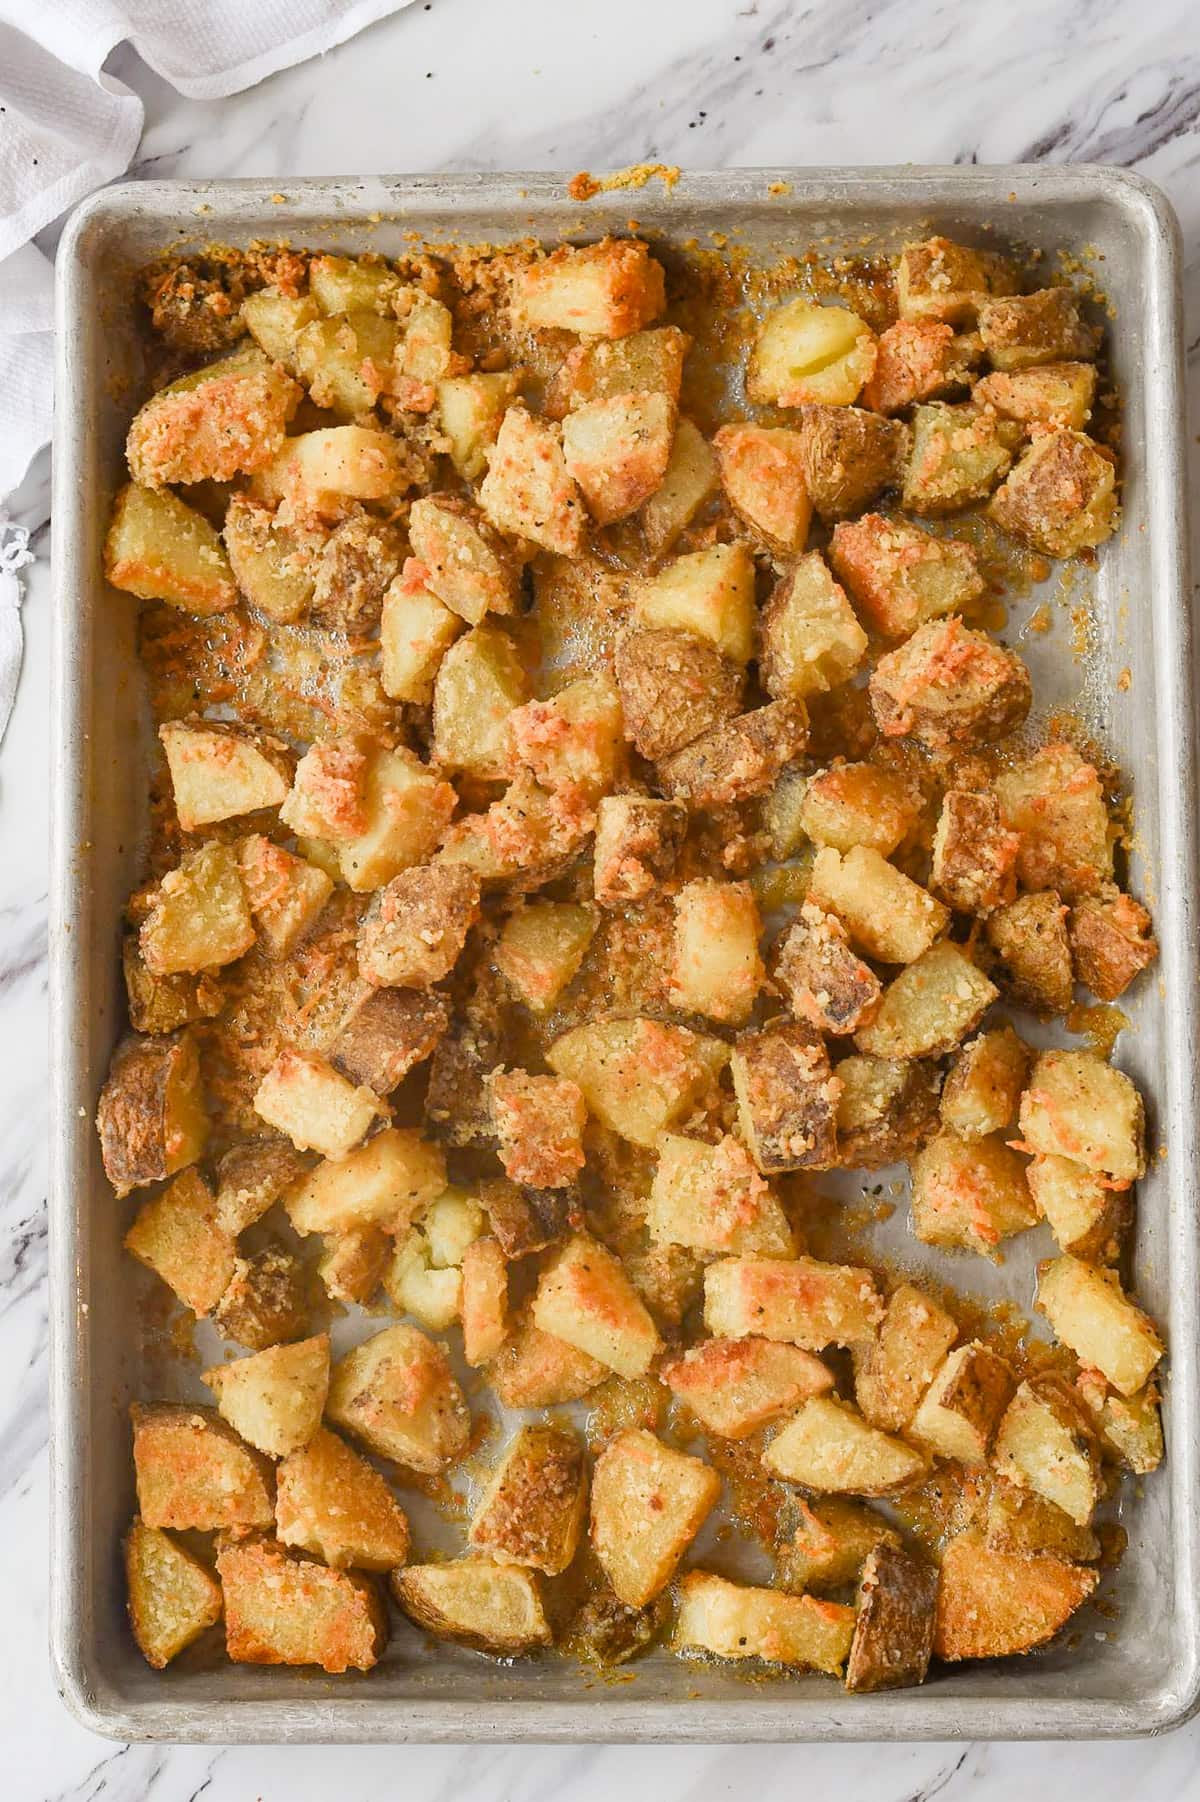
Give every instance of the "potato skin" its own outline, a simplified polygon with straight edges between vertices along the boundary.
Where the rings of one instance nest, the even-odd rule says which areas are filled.
[[[917,1685],[924,1681],[933,1647],[938,1578],[935,1566],[898,1546],[880,1543],[867,1555],[859,1585],[855,1630],[847,1663],[845,1682],[848,1690],[859,1693]]]

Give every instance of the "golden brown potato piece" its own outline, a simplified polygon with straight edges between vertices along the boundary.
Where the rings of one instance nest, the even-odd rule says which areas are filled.
[[[317,1264],[317,1275],[331,1299],[343,1303],[370,1304],[379,1288],[394,1251],[393,1241],[381,1228],[368,1226],[325,1235],[324,1248]]]
[[[761,321],[747,371],[747,394],[755,402],[789,408],[814,403],[843,407],[853,402],[875,367],[875,338],[869,326],[846,307],[825,305],[797,296],[772,309]]]
[[[401,1234],[411,1224],[420,1211],[444,1191],[447,1179],[444,1154],[415,1128],[386,1128],[345,1158],[322,1161],[287,1192],[284,1202],[292,1228],[302,1236],[312,1233],[338,1233],[379,1225]]]
[[[792,1596],[770,1589],[738,1586],[712,1573],[696,1570],[687,1572],[680,1584],[680,1604],[673,1640],[674,1649],[682,1653],[701,1652],[728,1659],[758,1658],[773,1664],[808,1667],[838,1676],[848,1653],[854,1624],[854,1609],[806,1595]]]
[[[621,696],[626,734],[641,755],[652,761],[671,755],[733,717],[740,705],[743,677],[737,664],[695,634],[678,628],[627,631],[618,641],[613,664]]]
[[[970,341],[955,334],[952,326],[940,320],[902,318],[879,334],[876,367],[862,394],[863,405],[879,413],[894,414],[917,402],[938,398],[970,384],[972,359]]]
[[[836,1037],[852,1033],[874,1015],[881,997],[881,984],[875,973],[850,950],[845,929],[835,915],[827,913],[809,901],[781,941],[772,980],[783,993],[796,1019]]]
[[[1060,1155],[1123,1184],[1137,1180],[1145,1171],[1144,1110],[1141,1096],[1129,1078],[1092,1052],[1050,1049],[1038,1056],[1021,1102],[1019,1120],[1022,1138],[1032,1152]]]
[[[326,871],[288,851],[257,833],[244,840],[239,848],[239,871],[255,925],[270,954],[279,960],[289,956],[314,927],[334,887],[334,880]]]
[[[521,1070],[506,1071],[499,1069],[488,1079],[488,1094],[500,1160],[510,1180],[539,1189],[560,1189],[570,1187],[585,1161],[582,1137],[588,1113],[582,1090],[573,1080],[544,1076],[532,1076]]]
[[[124,1554],[130,1623],[139,1648],[153,1669],[162,1669],[221,1617],[222,1591],[207,1567],[168,1535],[135,1517],[124,1542]]]
[[[351,1669],[369,1671],[377,1661],[387,1637],[386,1615],[378,1592],[367,1578],[288,1555],[275,1541],[229,1541],[218,1551],[217,1566],[224,1594],[227,1652],[232,1662],[269,1665],[316,1665],[331,1675]]]
[[[530,415],[522,404],[508,407],[488,459],[488,468],[478,491],[480,504],[490,524],[518,539],[527,539],[546,551],[566,555],[576,555],[583,542],[586,524],[584,504],[564,458],[561,427]]]
[[[280,806],[289,791],[293,761],[283,741],[226,723],[191,718],[168,721],[159,727],[158,735],[166,757],[180,826],[186,832],[232,817]]]
[[[161,977],[150,972],[140,951],[137,932],[131,930],[123,940],[122,957],[130,1024],[136,1033],[148,1035],[167,1035],[196,1021],[217,1016],[225,1005],[225,995],[218,977],[209,972],[191,973],[181,972]]]
[[[450,496],[434,495],[415,500],[409,512],[409,535],[415,559],[422,565],[425,583],[432,594],[470,625],[478,625],[487,613],[509,614],[515,612],[520,584],[520,564],[505,541],[468,504]]]
[[[953,1050],[978,1024],[999,991],[957,944],[943,939],[906,966],[886,989],[874,1017],[856,1031],[855,1044],[869,1055],[898,1059],[937,1056]]]
[[[687,812],[681,803],[638,795],[604,796],[598,805],[593,868],[594,899],[603,907],[618,907],[649,898],[673,872],[687,829]]]
[[[1019,836],[1004,825],[998,800],[993,793],[951,789],[945,793],[933,841],[930,886],[952,909],[982,916],[1013,900],[1016,889],[1016,865],[1020,844]]]
[[[859,846],[888,859],[915,827],[921,810],[920,800],[912,785],[895,772],[867,763],[842,762],[816,773],[803,785],[798,820],[801,831],[817,845],[844,854]]]
[[[710,1333],[738,1338],[758,1336],[820,1352],[831,1345],[849,1345],[872,1337],[884,1311],[871,1271],[862,1268],[826,1263],[806,1257],[790,1259],[726,1258],[708,1267],[705,1273],[705,1323]]]
[[[524,1319],[520,1321],[487,1368],[486,1379],[504,1406],[517,1409],[551,1407],[583,1398],[611,1374],[603,1363]]]
[[[427,1475],[436,1475],[464,1451],[470,1431],[470,1414],[443,1349],[414,1327],[399,1324],[373,1335],[339,1361],[331,1373],[326,1411],[329,1421],[360,1439],[372,1452]]]
[[[940,1078],[936,1066],[923,1060],[853,1055],[838,1062],[837,1075],[841,1088],[837,1108],[838,1160],[841,1167],[873,1169],[910,1158],[937,1125]]]
[[[731,1439],[742,1439],[761,1426],[785,1414],[812,1395],[824,1393],[833,1387],[833,1375],[819,1359],[800,1348],[757,1338],[709,1338],[663,1362],[658,1375],[710,1433]]]
[[[1012,452],[1023,436],[1021,425],[971,403],[930,402],[918,406],[913,414],[911,452],[905,473],[902,497],[905,508],[917,514],[938,516],[985,498],[1006,475],[1012,464]]]
[[[1131,1397],[1143,1387],[1163,1355],[1163,1344],[1153,1323],[1143,1311],[1126,1296],[1115,1272],[1100,1269],[1067,1254],[1040,1268],[1036,1306],[1048,1320],[1057,1339],[1074,1351],[1083,1366],[1098,1370],[1122,1396]]]
[[[247,346],[174,382],[152,395],[135,416],[127,437],[126,454],[134,480],[152,487],[212,480],[223,481],[264,468],[283,446],[286,425],[301,398],[301,388],[255,346]]]
[[[195,1041],[185,1032],[165,1037],[126,1036],[116,1048],[99,1102],[96,1121],[105,1173],[120,1198],[140,1186],[170,1177],[201,1157],[209,1131]]]
[[[993,1458],[996,1469],[1018,1487],[1027,1487],[1067,1514],[1079,1526],[1088,1527],[1101,1494],[1100,1444],[1089,1412],[1074,1387],[1055,1373],[1045,1373],[1023,1381],[1010,1401],[997,1432]]]
[[[830,544],[830,561],[862,616],[884,637],[901,638],[932,619],[967,608],[985,592],[973,549],[968,543],[949,537],[936,537],[905,520],[873,513],[836,525]]]
[[[1025,370],[1008,372],[996,371],[974,384],[971,397],[978,404],[992,407],[999,413],[1028,426],[1036,424],[1060,426],[1082,431],[1088,424],[1097,387],[1097,372],[1093,365],[1075,360],[1045,364]]]
[[[527,1654],[552,1643],[552,1633],[544,1614],[537,1576],[519,1565],[498,1563],[484,1557],[469,1557],[438,1565],[411,1566],[393,1573],[389,1582],[399,1607],[420,1627],[439,1638],[445,1638],[505,1658]]]
[[[1119,515],[1115,468],[1110,454],[1082,433],[1058,426],[1035,426],[1031,445],[990,500],[990,518],[1017,539],[1050,557],[1063,558],[1101,545],[1114,533]]]
[[[892,1432],[902,1432],[908,1427],[921,1400],[958,1335],[957,1322],[929,1296],[913,1284],[904,1283],[891,1294],[876,1337],[855,1349],[855,1397],[862,1414],[874,1425]]]
[[[766,1448],[762,1460],[769,1473],[819,1493],[883,1495],[902,1488],[926,1473],[928,1466],[924,1455],[898,1438],[868,1424],[854,1407],[829,1396],[810,1399]]]
[[[733,509],[776,550],[787,552],[803,550],[813,509],[806,485],[801,437],[791,430],[743,424],[724,425],[712,440],[720,468],[722,485]]]
[[[857,1581],[868,1554],[878,1545],[899,1545],[899,1536],[882,1515],[866,1504],[833,1495],[796,1502],[799,1523],[793,1536],[776,1550],[778,1575],[782,1587],[799,1592],[814,1589],[836,1589]]]
[[[547,1050],[546,1059],[553,1071],[576,1082],[582,1090],[590,1112],[599,1122],[633,1143],[654,1150],[662,1131],[671,1127],[709,1092],[730,1054],[723,1042],[691,1030],[640,1017],[591,1021],[560,1036]]]
[[[124,1238],[125,1247],[166,1283],[181,1302],[200,1317],[210,1312],[220,1301],[234,1273],[235,1244],[232,1236],[219,1224],[213,1192],[194,1168],[179,1174],[166,1189],[144,1202]]]
[[[785,1214],[740,1141],[727,1134],[715,1145],[665,1132],[660,1139],[659,1154],[646,1213],[647,1232],[655,1244],[684,1246],[701,1253],[787,1257],[794,1250],[794,1239]]]
[[[668,794],[698,808],[721,808],[767,793],[783,767],[801,756],[808,741],[808,717],[803,701],[794,699],[776,701],[732,719],[659,762],[659,782]]]
[[[568,413],[563,423],[563,449],[567,471],[578,485],[594,521],[604,527],[635,512],[657,490],[665,476],[673,446],[676,407],[669,397],[662,392],[631,391],[583,403]]]
[[[1124,1240],[1133,1215],[1132,1193],[1129,1187],[1114,1186],[1112,1180],[1067,1158],[1052,1154],[1037,1154],[1027,1167],[1026,1178],[1035,1203],[1045,1218],[1060,1249],[1094,1263],[1114,1264],[1119,1260]]]
[[[991,1550],[976,1531],[969,1531],[954,1538],[944,1552],[941,1567],[934,1641],[935,1656],[947,1661],[1006,1656],[1026,1652],[1052,1638],[1097,1586],[1097,1572],[1048,1553],[1034,1554]]]
[[[662,1344],[654,1323],[631,1283],[621,1262],[605,1247],[581,1234],[571,1238],[541,1275],[532,1308],[533,1325],[628,1378],[644,1376]]]
[[[821,554],[814,551],[796,559],[776,584],[760,618],[761,645],[759,661],[760,681],[773,698],[797,698],[827,692],[849,679],[861,663],[869,643],[842,588],[834,580]]]
[[[823,845],[813,863],[808,895],[809,902],[838,917],[851,940],[867,955],[887,963],[910,964],[927,953],[949,924],[949,909],[868,846],[854,845],[844,855]]]
[[[425,990],[449,975],[461,954],[468,932],[479,916],[480,883],[470,870],[432,863],[403,871],[380,891],[358,933],[358,964],[364,979],[378,986]]]
[[[271,1457],[283,1457],[307,1443],[319,1427],[329,1385],[330,1351],[328,1334],[320,1334],[293,1344],[279,1345],[203,1372],[203,1379],[216,1396],[220,1413],[246,1442]]]
[[[212,1408],[165,1403],[146,1405],[134,1403],[130,1409],[139,1512],[146,1526],[175,1529],[240,1530],[271,1526],[274,1518],[269,1462],[245,1444]]]
[[[1046,1018],[1069,1012],[1074,999],[1074,977],[1066,921],[1068,909],[1054,890],[1023,894],[990,914],[986,923],[987,939],[1002,965],[1002,979],[1015,1002]]]
[[[1032,1062],[1032,1054],[1010,1025],[984,1032],[962,1046],[950,1066],[942,1090],[940,1111],[943,1124],[965,1138],[1003,1131],[1014,1122]]]
[[[823,521],[836,521],[861,512],[886,488],[899,483],[907,445],[907,430],[902,424],[856,406],[811,404],[801,407],[798,431],[804,476],[810,500]]]
[[[254,1110],[268,1126],[290,1138],[297,1151],[313,1150],[330,1160],[343,1161],[358,1147],[375,1121],[389,1113],[384,1103],[371,1089],[349,1083],[325,1058],[285,1046],[259,1084],[254,1096]]]
[[[1151,932],[1151,916],[1140,903],[1111,884],[1104,883],[1096,895],[1077,898],[1068,920],[1068,933],[1076,977],[1102,1002],[1116,1000],[1158,955],[1158,943]]]
[[[698,877],[685,884],[675,895],[674,952],[669,991],[672,1004],[688,1014],[699,1014],[727,1025],[743,1025],[749,1019],[766,974],[758,949],[763,927],[750,883]]]
[[[1098,335],[1082,318],[1077,296],[1068,287],[1055,287],[983,301],[979,309],[979,330],[986,353],[995,369],[1009,371],[1076,358],[1091,358],[1095,353]]]
[[[232,1276],[215,1309],[214,1322],[223,1338],[234,1340],[254,1352],[303,1336],[308,1312],[308,1298],[304,1270],[297,1257],[277,1246],[270,1246],[247,1257],[236,1257]]]
[[[836,1161],[836,1111],[841,1085],[832,1073],[823,1040],[811,1026],[796,1020],[742,1035],[733,1049],[731,1067],[740,1127],[759,1171],[765,1175],[804,1168],[828,1168]]]
[[[871,706],[883,737],[912,737],[933,749],[990,742],[1018,726],[1028,713],[1032,697],[1030,674],[1021,659],[993,642],[986,634],[966,628],[957,616],[922,625],[904,645],[880,658],[868,682]]]
[[[254,945],[256,934],[235,847],[214,841],[184,855],[178,867],[167,872],[158,886],[140,930],[140,950],[148,968],[155,976],[212,970],[236,961]]]
[[[985,1464],[990,1445],[1016,1386],[1016,1377],[1008,1362],[983,1343],[975,1341],[952,1350],[934,1377],[907,1429],[911,1437],[941,1456],[972,1467]]]
[[[552,1425],[523,1426],[508,1444],[473,1514],[468,1543],[500,1562],[527,1566],[551,1576],[561,1574],[574,1558],[585,1516],[587,1484],[583,1446],[570,1428]]]
[[[277,1466],[276,1531],[281,1542],[317,1557],[333,1569],[352,1567],[384,1572],[405,1563],[410,1539],[407,1520],[387,1483],[371,1465],[335,1434],[320,1427],[307,1444],[291,1453]]]
[[[449,1025],[449,1009],[446,1000],[436,992],[406,988],[388,988],[364,992],[329,1046],[329,1059],[352,1083],[364,1085],[381,1096],[390,1095],[412,1068],[429,1058]]]
[[[591,1537],[594,1548],[618,1598],[630,1606],[643,1607],[668,1584],[685,1550],[713,1508],[720,1493],[720,1477],[702,1461],[668,1447],[646,1430],[628,1429],[610,1440],[595,1464],[591,1500]]]
[[[898,260],[896,278],[898,304],[902,320],[931,320],[956,324],[972,324],[991,292],[1009,291],[993,285],[995,278],[988,254],[956,243],[944,237],[936,236],[922,242],[905,245]]]
[[[868,1554],[859,1584],[854,1634],[848,1659],[845,1679],[847,1690],[860,1693],[917,1685],[924,1681],[932,1652],[938,1588],[938,1568],[900,1546],[880,1544]]]
[[[1055,889],[1070,903],[1085,894],[1101,893],[1112,873],[1113,837],[1099,774],[1070,744],[1054,743],[1041,748],[1025,761],[1000,771],[993,784],[1008,826],[1020,835],[1017,869],[1021,888],[1033,891]]]
[[[913,1231],[924,1243],[960,1247],[993,1255],[1001,1239],[1036,1225],[1037,1212],[1025,1180],[1023,1161],[1000,1134],[964,1138],[944,1129],[929,1140],[912,1162],[912,1201]]]
[[[404,563],[404,539],[398,529],[360,510],[332,531],[316,565],[309,616],[324,628],[356,637],[367,636],[380,622],[385,594]]]
[[[662,312],[665,302],[663,269],[640,240],[607,238],[595,244],[578,248],[563,246],[524,269],[516,278],[513,305],[518,318],[534,328],[555,328],[593,337],[619,339],[645,327]]]

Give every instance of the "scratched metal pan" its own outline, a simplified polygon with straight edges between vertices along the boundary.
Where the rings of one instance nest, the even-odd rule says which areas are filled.
[[[397,178],[286,183],[145,184],[104,191],[76,214],[61,244],[55,462],[56,677],[53,710],[52,1020],[53,1654],[63,1697],[82,1722],[115,1738],[187,1741],[741,1740],[1080,1737],[1161,1732],[1189,1716],[1200,1694],[1198,1599],[1196,870],[1190,639],[1185,568],[1178,228],[1164,199],[1143,180],[1102,167],[756,171],[688,175],[676,186],[571,203],[560,178],[538,175]],[[1168,1330],[1167,1462],[1121,1515],[1130,1543],[1117,1575],[1068,1641],[1025,1659],[946,1669],[921,1689],[859,1698],[816,1676],[765,1683],[656,1654],[615,1687],[550,1658],[504,1668],[467,1651],[435,1646],[398,1622],[384,1663],[365,1680],[189,1660],[158,1675],[143,1663],[126,1628],[118,1545],[134,1504],[126,1405],[138,1393],[164,1393],[162,1371],[148,1372],[138,1326],[139,1274],[119,1248],[124,1218],[102,1176],[91,1119],[121,1019],[117,954],[122,903],[139,872],[148,717],[134,650],[134,609],[101,582],[101,542],[140,373],[129,276],[164,245],[274,237],[348,251],[400,251],[415,234],[437,241],[585,237],[624,227],[633,213],[648,233],[706,242],[714,232],[767,261],[786,249],[888,247],[933,228],[981,244],[1042,250],[1049,270],[1064,252],[1097,274],[1111,305],[1114,372],[1123,396],[1124,530],[1103,552],[1086,594],[1075,576],[1049,634],[1031,629],[1032,596],[1012,602],[1006,636],[1028,656],[1041,702],[1078,706],[1132,781],[1136,850],[1131,877],[1154,905],[1162,963],[1134,994],[1118,1058],[1150,1097],[1153,1162],[1141,1190],[1134,1270],[1138,1293]],[[1022,1237],[992,1285],[1029,1301],[1035,1260],[1050,1250],[1042,1231]],[[879,1231],[878,1252],[913,1252],[901,1206]],[[953,1271],[987,1292],[975,1259]],[[1076,638],[1080,608],[1091,621],[1082,663]]]

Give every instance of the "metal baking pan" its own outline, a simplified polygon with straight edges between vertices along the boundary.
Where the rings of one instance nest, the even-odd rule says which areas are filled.
[[[1184,1721],[1200,1699],[1198,1548],[1196,873],[1190,630],[1185,566],[1180,265],[1177,223],[1152,186],[1123,171],[1084,167],[925,168],[694,173],[677,184],[572,203],[561,177],[529,174],[290,182],[150,183],[105,190],[76,212],[60,247],[54,529],[56,591],[51,922],[53,1470],[52,1643],[59,1684],[70,1709],[91,1728],[118,1738],[187,1741],[621,1740],[674,1741],[1083,1737],[1159,1732]],[[656,1654],[616,1686],[554,1659],[504,1667],[397,1628],[385,1662],[365,1680],[203,1663],[151,1673],[126,1630],[118,1545],[134,1502],[125,1405],[162,1381],[145,1376],[133,1263],[119,1251],[124,1217],[103,1179],[91,1120],[121,1016],[118,967],[120,908],[138,873],[146,715],[134,645],[134,609],[101,582],[101,542],[139,372],[129,275],[165,245],[272,237],[341,250],[399,252],[415,235],[437,241],[586,238],[625,228],[632,213],[647,233],[706,242],[716,233],[766,260],[786,250],[889,247],[932,228],[985,245],[1041,248],[1049,268],[1063,251],[1093,270],[1111,303],[1114,372],[1124,397],[1124,531],[1104,549],[1089,589],[1090,643],[1085,665],[1073,658],[1070,628],[1022,637],[1030,605],[1014,600],[1008,632],[1034,664],[1035,692],[1078,704],[1131,781],[1135,802],[1134,883],[1153,903],[1163,961],[1134,994],[1118,1057],[1150,1098],[1152,1145],[1165,1147],[1141,1187],[1134,1269],[1138,1293],[1168,1330],[1167,1463],[1122,1516],[1130,1541],[1103,1612],[1091,1611],[1071,1640],[1025,1659],[943,1670],[923,1689],[857,1698],[816,1676],[763,1683]],[[1050,1250],[1040,1231],[1016,1242],[999,1282],[1027,1301],[1035,1260]],[[1077,574],[1060,618],[1081,601]]]

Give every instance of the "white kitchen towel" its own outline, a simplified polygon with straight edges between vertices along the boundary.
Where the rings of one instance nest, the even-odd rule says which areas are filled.
[[[25,543],[8,524],[5,504],[51,433],[53,269],[32,238],[84,197],[128,169],[140,139],[144,114],[140,98],[101,69],[116,45],[128,41],[153,70],[187,97],[209,99],[227,96],[344,41],[411,0],[0,0],[0,739],[8,723],[21,658],[17,569],[29,559]]]

